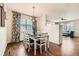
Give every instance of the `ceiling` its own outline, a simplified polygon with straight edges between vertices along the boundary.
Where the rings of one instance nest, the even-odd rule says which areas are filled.
[[[66,3],[68,4],[64,3],[5,3],[5,4],[9,9],[23,13],[30,15],[33,15],[33,6],[35,6],[35,11],[34,15],[38,17],[44,15],[50,15],[55,14],[64,10],[71,10],[69,11],[74,10],[79,10],[78,6],[79,8],[79,4],[75,4],[71,3],[73,4],[70,4]]]

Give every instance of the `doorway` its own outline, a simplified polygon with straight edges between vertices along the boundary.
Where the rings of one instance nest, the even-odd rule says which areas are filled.
[[[67,37],[74,38],[74,22],[66,22],[68,23],[63,23],[62,26],[62,35],[63,37]]]

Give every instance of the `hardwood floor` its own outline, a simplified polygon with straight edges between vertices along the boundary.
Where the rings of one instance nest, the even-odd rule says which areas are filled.
[[[68,37],[69,38],[63,38],[62,45],[60,46],[56,44],[50,42],[50,47],[48,51],[46,52],[45,53],[44,49],[42,54],[38,53],[41,51],[37,50],[37,56],[79,56],[79,38],[76,38],[72,39]],[[10,43],[7,45],[6,52],[5,50],[4,56],[33,56],[34,54],[32,53],[34,53],[32,48],[30,51],[31,52],[27,52],[24,47],[22,42],[18,42],[20,43]]]

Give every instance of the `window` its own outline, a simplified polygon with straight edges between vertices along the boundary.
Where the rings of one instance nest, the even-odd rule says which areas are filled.
[[[33,28],[31,27],[33,27],[32,22],[31,20],[27,20],[27,31],[29,32],[33,32]]]
[[[22,31],[25,31],[33,33],[33,24],[32,20],[28,19],[21,19],[20,22],[21,28],[23,28]]]
[[[68,22],[70,23],[64,23],[63,26],[63,33],[65,33],[69,32],[74,31],[74,23],[72,22]]]

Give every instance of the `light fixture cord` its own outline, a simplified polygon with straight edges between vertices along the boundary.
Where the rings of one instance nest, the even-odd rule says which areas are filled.
[[[33,19],[34,17],[35,7],[33,5]]]

